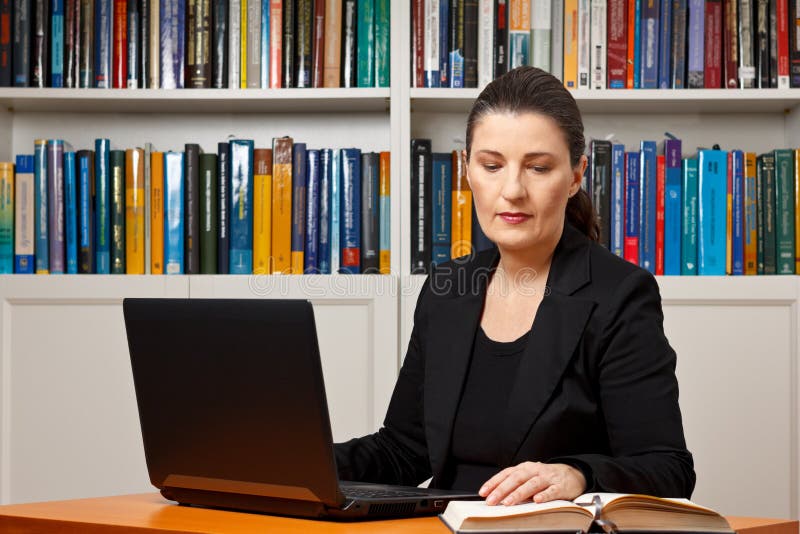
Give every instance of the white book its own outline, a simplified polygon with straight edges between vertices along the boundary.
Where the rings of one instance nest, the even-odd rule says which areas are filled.
[[[439,61],[440,49],[443,45],[439,30],[440,24],[439,20],[440,6],[439,0],[424,0],[424,47],[423,66],[425,74],[425,87],[439,87],[440,65]]]
[[[478,87],[482,88],[489,84],[494,78],[494,0],[479,0],[478,29]]]
[[[229,4],[228,43],[228,88],[240,88],[240,73],[241,17],[241,5],[239,0],[231,0]]]
[[[590,59],[591,55],[590,34],[590,24],[594,24],[593,14],[591,10],[591,0],[578,0],[578,39],[577,56],[578,60],[577,71],[577,89],[588,89],[590,86]]]
[[[248,88],[261,88],[261,24],[262,8],[261,1],[256,1],[250,0],[247,5],[247,26],[246,30],[247,40],[246,44],[247,48],[246,80]],[[307,86],[310,87],[310,79]]]
[[[591,89],[606,89],[607,80],[607,13],[607,0],[591,0]]]
[[[564,23],[564,6],[563,0],[552,0],[551,23],[552,32],[551,35],[551,66],[550,73],[563,82],[563,57]]]
[[[532,0],[531,5],[531,19],[532,33],[531,53],[532,65],[550,73],[551,61],[552,15],[551,0]]]

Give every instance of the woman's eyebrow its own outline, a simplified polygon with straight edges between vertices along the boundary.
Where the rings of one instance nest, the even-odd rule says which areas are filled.
[[[553,156],[553,154],[548,152],[529,152],[524,155],[524,158],[538,157],[543,156]],[[504,157],[502,153],[492,150],[487,149],[483,149],[478,151],[479,154],[486,154],[500,157]]]

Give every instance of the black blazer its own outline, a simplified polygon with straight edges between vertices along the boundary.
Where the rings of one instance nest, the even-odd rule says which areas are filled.
[[[663,318],[658,284],[650,273],[619,258],[566,224],[552,261],[545,295],[537,312],[530,337],[511,392],[501,440],[503,453],[501,468],[527,461],[566,463],[580,468],[587,477],[587,491],[642,493],[667,497],[690,497],[695,481],[692,457],[685,445],[675,373],[676,357],[663,332]],[[433,475],[432,487],[447,488],[451,482],[451,438],[454,421],[468,369],[474,336],[479,324],[489,275],[500,259],[496,248],[438,266],[427,280],[417,303],[410,342],[383,426],[377,433],[334,446],[341,479],[416,485]]]

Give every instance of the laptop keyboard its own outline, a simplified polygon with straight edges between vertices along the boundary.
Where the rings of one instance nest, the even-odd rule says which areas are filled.
[[[362,499],[369,498],[388,498],[411,497],[419,497],[422,493],[413,491],[403,490],[372,489],[370,488],[356,487],[358,488],[349,488],[343,489],[343,492],[346,497],[353,499],[358,498]]]

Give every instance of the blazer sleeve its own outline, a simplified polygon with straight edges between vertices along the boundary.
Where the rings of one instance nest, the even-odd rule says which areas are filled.
[[[427,279],[416,305],[413,328],[407,352],[397,380],[382,428],[376,433],[333,445],[340,479],[346,480],[415,486],[432,476],[425,435],[423,414],[424,358],[422,339],[425,328],[425,302],[429,284]]]
[[[549,463],[567,463],[579,468],[587,478],[587,491],[599,491],[648,494],[665,497],[690,497],[695,485],[695,475],[692,456],[686,447],[678,398],[678,383],[675,375],[676,357],[664,334],[660,294],[654,276],[642,269],[637,269],[627,276],[617,289],[606,312],[598,341],[598,392],[611,454],[582,454],[552,459]]]

